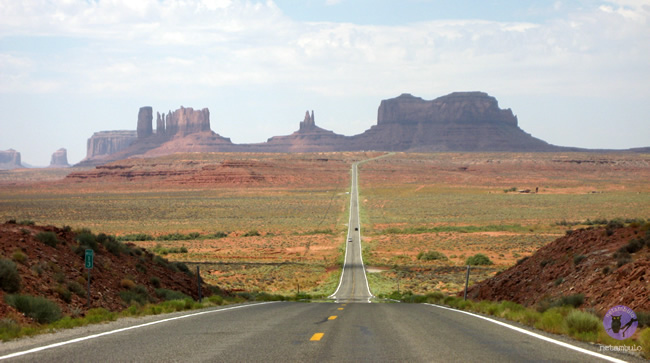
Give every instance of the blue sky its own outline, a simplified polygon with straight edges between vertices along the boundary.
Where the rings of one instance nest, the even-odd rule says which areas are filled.
[[[212,0],[0,0],[0,151],[12,148],[20,151],[25,162],[35,165],[47,165],[53,151],[65,146],[71,164],[85,157],[86,140],[96,131],[134,129],[139,107],[148,105],[161,112],[183,107],[210,108],[212,130],[238,143],[261,142],[273,136],[289,134],[297,129],[306,109],[314,110],[318,126],[346,135],[361,133],[375,124],[379,102],[406,92],[429,100],[457,91],[484,91],[497,98],[502,108],[512,108],[523,130],[555,145],[618,149],[650,145],[650,0],[503,1],[353,0],[260,1]]]

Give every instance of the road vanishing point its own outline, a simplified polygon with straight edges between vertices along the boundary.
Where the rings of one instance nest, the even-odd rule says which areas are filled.
[[[597,347],[544,333],[536,332],[498,320],[441,306],[425,304],[387,303],[373,297],[369,289],[361,252],[361,229],[358,206],[358,162],[351,169],[350,216],[345,260],[339,285],[329,303],[267,302],[216,307],[196,311],[126,319],[8,342],[0,343],[0,360],[28,362],[317,362],[518,362],[532,361],[584,362],[641,360],[632,356],[598,352]]]

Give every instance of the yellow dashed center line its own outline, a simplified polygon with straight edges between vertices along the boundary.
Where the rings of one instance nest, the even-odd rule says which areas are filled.
[[[344,310],[344,308],[338,308],[339,311]]]
[[[324,333],[315,333],[310,339],[310,341],[320,341],[321,339],[324,335]]]
[[[334,320],[338,317],[336,316],[331,316],[327,319],[330,320]]]

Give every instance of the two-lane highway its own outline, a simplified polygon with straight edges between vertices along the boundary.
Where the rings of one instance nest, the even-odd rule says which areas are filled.
[[[358,184],[358,163],[353,163],[351,171],[351,180],[349,217],[348,232],[346,242],[347,245],[342,273],[338,288],[330,297],[334,299],[338,302],[369,302],[373,296],[370,291],[368,284],[362,256],[361,237],[361,229],[359,217]]]

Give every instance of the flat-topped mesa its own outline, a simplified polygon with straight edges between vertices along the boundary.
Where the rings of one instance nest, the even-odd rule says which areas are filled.
[[[153,134],[152,124],[153,116],[153,110],[151,106],[146,106],[139,109],[137,125],[137,135],[138,139],[146,138]]]
[[[310,115],[309,111],[306,111],[304,121],[300,122],[299,131],[303,131],[315,128],[314,111],[312,110]]]
[[[407,124],[416,123],[447,123],[468,124],[495,123],[504,123],[516,127],[518,123],[517,118],[510,109],[500,109],[496,99],[483,92],[456,92],[435,99],[431,101],[427,101],[409,94],[403,94],[396,98],[382,101],[378,111],[378,125],[393,123]]]
[[[67,150],[64,148],[60,148],[60,149],[56,151],[52,154],[51,161],[49,166],[52,167],[69,167],[70,165],[68,164],[67,155]]]
[[[120,130],[116,131],[102,131],[94,133],[87,141],[87,154],[86,159],[93,159],[105,155],[109,155],[120,151],[129,147],[132,143],[138,139],[137,135],[137,131],[129,130]]]
[[[186,108],[182,107],[172,113],[170,112],[165,120],[165,134],[168,136],[184,136],[190,134],[207,131],[211,131],[210,125],[209,112],[208,108],[204,108],[201,110],[195,110],[192,108]]]
[[[21,163],[21,153],[13,149],[7,149],[9,150],[0,151],[0,170],[10,169],[23,168],[23,166]]]

